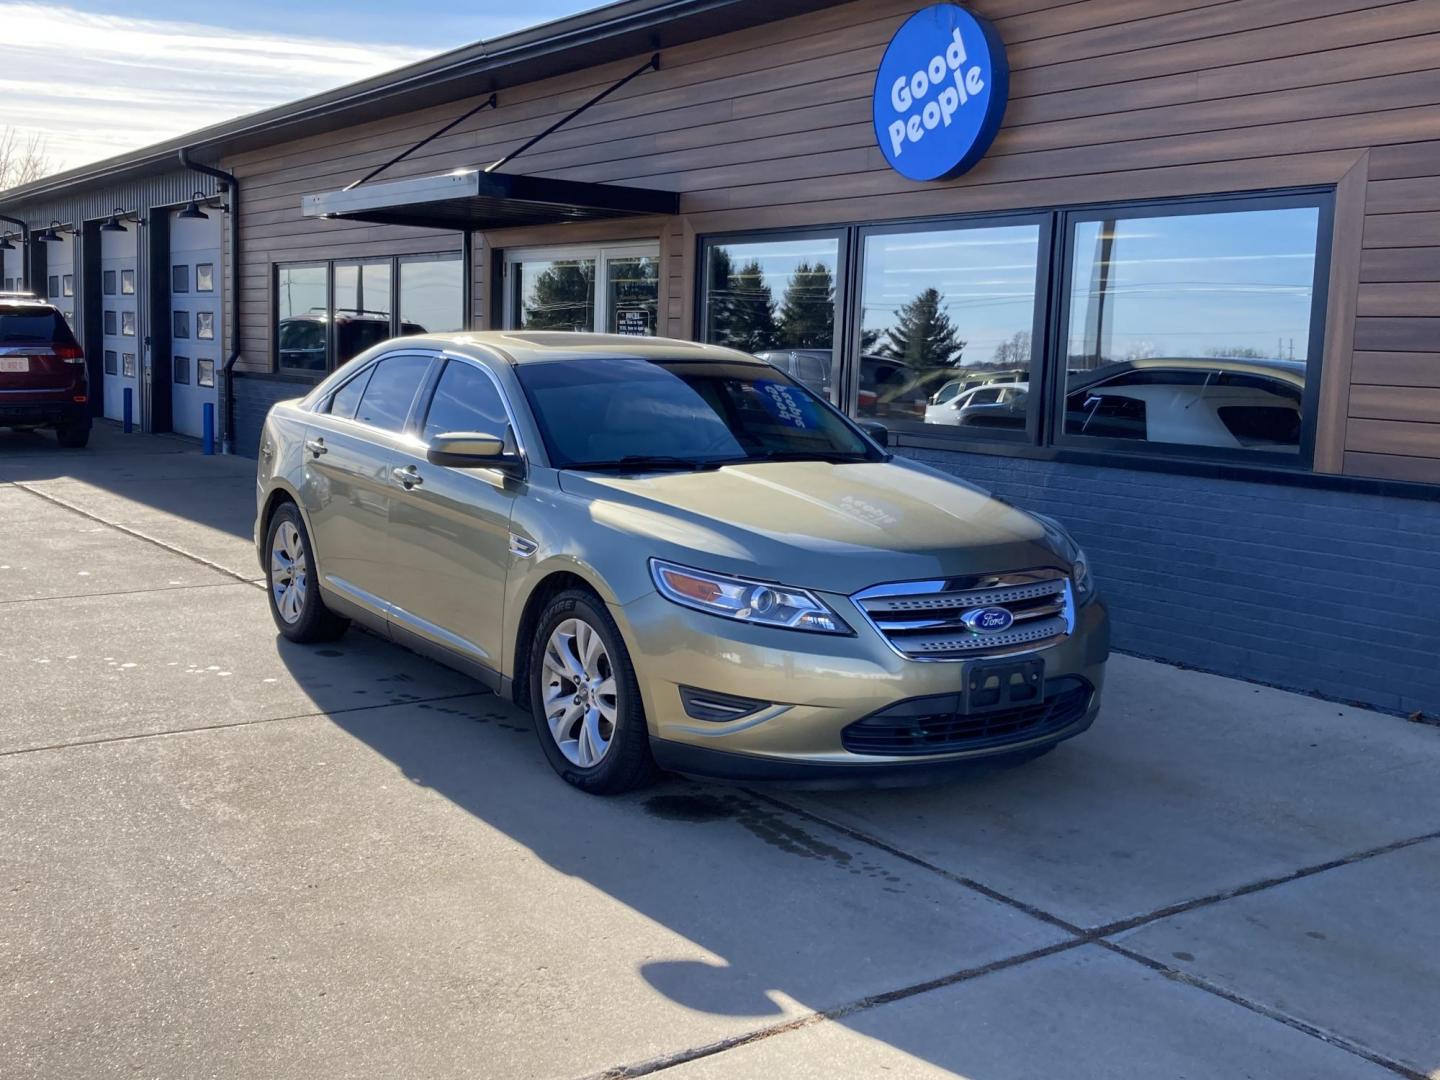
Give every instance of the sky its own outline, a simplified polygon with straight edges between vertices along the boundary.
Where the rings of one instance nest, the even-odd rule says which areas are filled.
[[[0,129],[11,126],[23,141],[36,131],[42,135],[52,172],[71,168],[389,70],[436,53],[599,6],[598,0],[484,0],[462,5],[435,0],[340,2],[336,0],[243,0],[233,4],[203,5],[166,0],[119,3],[79,0],[64,5],[0,1]]]

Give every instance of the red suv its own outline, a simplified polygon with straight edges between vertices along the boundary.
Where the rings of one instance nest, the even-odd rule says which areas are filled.
[[[75,448],[85,447],[91,428],[85,356],[61,312],[52,305],[28,296],[0,295],[0,427],[25,428],[54,427],[60,446]]]

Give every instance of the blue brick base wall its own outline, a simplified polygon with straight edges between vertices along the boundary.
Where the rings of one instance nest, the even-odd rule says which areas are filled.
[[[1390,711],[1440,716],[1440,498],[1433,502],[1286,485],[907,448],[901,453],[983,486],[1011,503],[1059,518],[1086,550],[1112,614],[1117,649]]]
[[[282,380],[271,377],[237,374],[233,381],[234,439],[236,453],[248,457],[257,456],[261,430],[270,409],[277,402],[304,396],[314,384],[292,380]]]

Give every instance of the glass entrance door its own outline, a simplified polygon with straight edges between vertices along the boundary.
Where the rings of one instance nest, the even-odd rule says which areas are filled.
[[[511,329],[622,333],[637,336],[656,336],[658,324],[659,243],[650,243],[585,247],[532,249],[507,253],[505,290],[506,294],[505,327]]]

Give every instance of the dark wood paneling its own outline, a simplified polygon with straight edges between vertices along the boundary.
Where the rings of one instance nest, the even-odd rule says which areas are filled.
[[[1350,389],[1350,417],[1417,422],[1440,425],[1440,388],[1397,387],[1356,385]],[[1436,427],[1436,437],[1440,439],[1440,427]]]
[[[1440,246],[1440,212],[1428,213],[1373,214],[1368,217],[1365,230],[1365,247],[1383,248]]]
[[[1387,454],[1440,459],[1440,423],[1412,422],[1390,420],[1352,419],[1349,426],[1349,443],[1347,449],[1356,452]]]
[[[1368,352],[1356,351],[1352,364],[1352,381],[1355,385],[1368,384],[1392,387],[1425,387],[1440,388],[1440,352]],[[1435,345],[1440,350],[1440,342]]]
[[[1351,475],[1417,483],[1440,484],[1440,457],[1421,457],[1399,456],[1371,453],[1350,452],[1345,455],[1345,472]]]
[[[1361,266],[1361,280],[1367,282],[1440,282],[1440,247],[1416,247],[1412,248],[1378,248],[1365,250],[1362,255]],[[1440,178],[1427,182],[1440,187]]]
[[[1440,318],[1440,286],[1432,282],[1408,282],[1404,283],[1366,283],[1359,289],[1357,313],[1362,316],[1412,316]]]
[[[1354,347],[1358,350],[1411,352],[1433,351],[1440,343],[1440,318],[1357,318]]]

